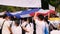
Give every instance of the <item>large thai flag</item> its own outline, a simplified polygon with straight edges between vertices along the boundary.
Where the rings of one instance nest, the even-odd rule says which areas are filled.
[[[30,17],[34,16],[35,12],[40,12],[36,15],[43,14],[45,16],[49,14],[47,13],[55,13],[55,11],[53,10],[45,10],[38,8],[33,8],[35,9],[30,9],[22,11],[20,11],[12,13],[7,13],[10,15],[16,16],[17,18],[21,18]]]

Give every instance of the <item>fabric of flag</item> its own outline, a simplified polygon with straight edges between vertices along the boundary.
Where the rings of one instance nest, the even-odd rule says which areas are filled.
[[[44,10],[40,8],[36,8],[34,9],[30,9],[21,11],[15,12],[14,13],[8,12],[7,14],[11,16],[12,15],[17,17],[15,18],[21,18],[34,16],[35,12],[40,12],[36,15],[43,14],[45,16],[49,14],[47,13],[55,13],[55,11],[53,10]]]
[[[12,16],[11,17],[14,15],[10,14],[10,12],[9,12],[4,13],[8,16]]]
[[[22,18],[27,17],[31,17],[31,13],[32,14],[40,10],[39,8],[34,8],[36,9],[31,9],[25,10],[20,13],[15,14],[14,16]]]

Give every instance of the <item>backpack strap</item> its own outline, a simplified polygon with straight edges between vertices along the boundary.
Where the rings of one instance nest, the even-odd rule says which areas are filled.
[[[2,26],[1,27],[1,31],[2,29],[5,21],[4,19]]]
[[[12,27],[13,21],[12,22],[10,25],[10,27]]]
[[[25,26],[26,27],[28,24],[25,25]]]

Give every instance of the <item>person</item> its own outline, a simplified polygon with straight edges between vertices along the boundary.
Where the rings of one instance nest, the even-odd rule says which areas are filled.
[[[44,32],[48,29],[46,29],[46,25],[44,21],[44,16],[41,14],[40,13],[37,17],[37,14],[40,12],[36,12],[33,19],[34,19],[34,20],[36,24],[36,34],[48,34],[48,30],[47,32]]]
[[[24,18],[24,20],[21,26],[22,26],[22,27],[25,32],[25,34],[33,34],[33,30],[32,23],[28,23],[30,22],[26,19],[28,18]]]
[[[34,32],[34,24],[32,18],[33,17],[29,17],[28,19],[30,26],[30,28],[31,32],[30,30],[31,34],[35,33]]]
[[[50,23],[48,19],[48,16],[45,16],[44,19],[45,23],[46,21],[49,26]]]
[[[50,34],[49,28],[50,22],[48,20],[48,16],[46,16],[45,15],[44,20],[46,23],[45,23],[48,30],[47,30],[49,33]]]
[[[2,34],[12,34],[12,29],[11,31],[10,24],[13,22],[10,20],[10,16],[6,14],[5,13],[3,19],[4,17],[4,21],[2,29]]]
[[[48,14],[50,23],[49,27],[49,31],[56,30],[57,30],[57,26],[59,22],[59,20],[50,20],[50,18],[60,18],[55,14],[49,14],[49,16]]]
[[[4,21],[3,16],[0,16],[0,34],[2,34],[2,25]]]
[[[22,34],[22,31],[19,20],[15,20],[15,21],[12,25],[11,27],[12,31],[13,34]]]

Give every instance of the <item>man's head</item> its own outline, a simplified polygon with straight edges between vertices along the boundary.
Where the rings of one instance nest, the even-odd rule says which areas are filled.
[[[39,20],[43,20],[44,18],[45,17],[41,14],[37,16]]]
[[[3,15],[1,15],[0,18],[3,18]]]
[[[4,13],[4,17],[2,18],[9,19],[10,19],[10,16],[9,16],[5,14]]]
[[[27,21],[27,18],[24,18],[24,21]]]

